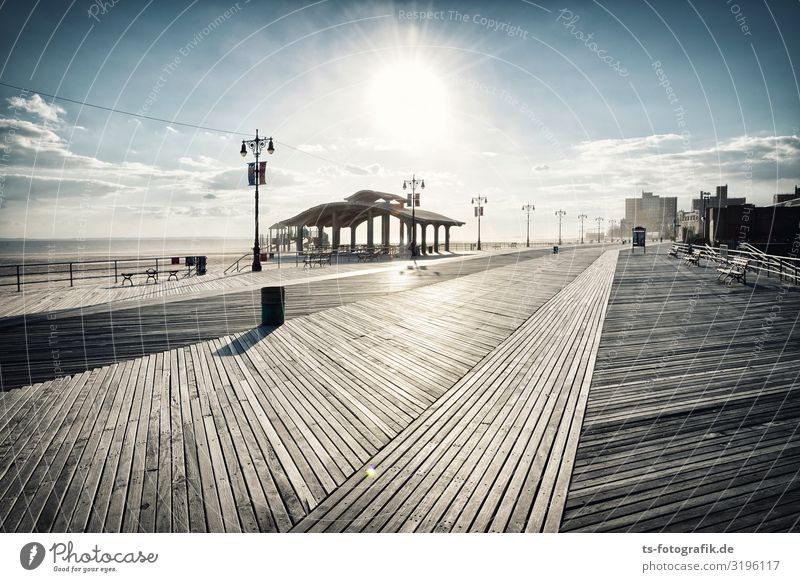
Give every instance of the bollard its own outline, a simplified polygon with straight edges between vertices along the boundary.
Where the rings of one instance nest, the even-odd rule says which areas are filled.
[[[277,287],[263,287],[261,290],[261,325],[272,326],[279,326],[284,323],[285,311],[285,287],[275,286]]]

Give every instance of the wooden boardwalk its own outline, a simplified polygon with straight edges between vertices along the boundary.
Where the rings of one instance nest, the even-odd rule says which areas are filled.
[[[250,329],[260,324],[260,286],[251,290],[196,295],[188,299],[184,293],[170,298],[118,302],[57,312],[32,314],[24,317],[0,318],[0,391],[52,379],[59,375],[69,375]],[[413,269],[411,264],[397,264],[387,267],[340,272],[334,268],[307,270],[305,277],[286,280],[288,318],[301,317],[317,311],[369,298],[380,297],[520,262],[546,253],[542,250],[484,256],[421,261]],[[302,270],[291,272],[298,278]]]
[[[455,385],[296,526],[295,531],[517,531],[556,531],[559,525],[597,349],[618,251],[608,251],[483,359]]]
[[[10,531],[288,531],[451,388],[481,360],[590,264],[600,251],[589,250],[571,255],[551,256],[502,267],[379,298],[368,299],[291,320],[277,330],[259,329],[185,346],[4,393],[0,399],[0,529]]]
[[[748,285],[720,286],[715,270],[684,266],[665,256],[621,253],[587,407],[562,527],[562,531],[799,531],[800,519],[800,291],[776,285],[775,281],[748,275]]]
[[[303,268],[301,260],[297,266],[293,257],[285,257],[280,269],[275,262],[266,262],[263,272],[255,273],[245,270],[224,275],[220,273],[227,265],[223,264],[210,264],[208,275],[185,278],[174,281],[165,280],[163,275],[158,284],[144,284],[140,275],[133,286],[113,282],[113,277],[108,280],[77,280],[74,288],[64,282],[40,283],[23,286],[21,292],[17,292],[14,286],[0,287],[0,318],[51,312],[58,312],[108,304],[126,303],[131,304],[149,304],[157,301],[166,302],[190,298],[217,296],[227,293],[234,293],[269,285],[282,285],[320,281],[328,278],[379,272],[415,263],[409,260],[400,260],[363,263],[346,260],[321,268]],[[416,263],[422,265],[445,264],[452,261],[484,260],[488,258],[519,252],[506,250],[479,254],[435,255],[417,258]],[[533,252],[544,254],[544,250],[540,248]]]
[[[257,328],[160,350],[74,375],[0,393],[0,531],[54,531],[797,531],[800,520],[800,398],[800,292],[763,279],[729,287],[717,284],[715,270],[684,266],[664,255],[582,249],[575,252],[490,265],[474,261],[471,275],[457,262],[434,272],[393,273],[404,281],[388,286],[387,273],[309,284],[307,294],[296,295],[298,314],[281,328]]]

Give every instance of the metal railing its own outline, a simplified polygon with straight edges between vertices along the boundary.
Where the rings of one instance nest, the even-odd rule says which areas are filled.
[[[251,251],[244,254],[231,263],[223,272],[224,276],[232,272],[236,272],[236,273],[240,272],[243,267],[240,266],[240,263],[243,259],[252,257],[253,252]]]
[[[68,282],[71,288],[79,281],[97,279],[113,279],[115,283],[119,283],[120,275],[132,271],[140,272],[152,267],[158,272],[160,267],[176,266],[173,259],[178,258],[179,264],[186,266],[187,270],[186,276],[191,275],[192,268],[181,261],[181,257],[141,257],[113,259],[80,261],[28,263],[5,265],[0,265],[0,287],[16,286],[16,291],[20,292],[24,285],[64,282]]]
[[[747,243],[742,243],[738,249],[721,249],[717,247],[693,245],[685,243],[674,243],[680,253],[688,253],[690,247],[694,250],[700,250],[702,258],[719,263],[729,264],[733,258],[741,257],[748,260],[748,270],[761,274],[765,273],[768,278],[775,274],[780,281],[788,281],[795,285],[800,284],[800,258],[786,257],[768,254]]]

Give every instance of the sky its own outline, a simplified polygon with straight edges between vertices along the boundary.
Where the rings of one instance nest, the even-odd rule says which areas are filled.
[[[558,231],[557,210],[564,210],[564,238],[578,235],[578,215],[617,221],[624,216],[624,199],[646,191],[678,198],[678,208],[688,209],[697,194],[727,183],[729,194],[762,205],[800,184],[800,92],[798,84],[800,2],[789,1],[653,1],[356,2],[321,0],[313,2],[48,0],[1,2],[0,7],[0,83],[24,89],[0,86],[0,237],[51,238],[215,236],[246,239],[253,230],[253,195],[239,151],[242,139],[258,133],[275,138],[275,154],[268,156],[267,183],[260,191],[262,228],[312,206],[340,199],[364,188],[402,194],[402,182],[415,175],[426,180],[421,207],[467,222],[452,239],[473,240],[476,227],[470,200],[481,195],[488,199],[481,227],[483,241],[525,240],[525,204],[533,204],[532,239],[552,239]]]

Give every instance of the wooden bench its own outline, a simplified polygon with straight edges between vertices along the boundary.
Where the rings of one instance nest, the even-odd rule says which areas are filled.
[[[136,272],[120,273],[123,278],[122,285],[124,286],[126,281],[130,283],[133,287],[132,277],[136,275],[146,275],[146,279],[145,284],[147,284],[151,279],[154,283],[158,283],[158,275],[159,271],[153,268],[150,268],[145,271],[141,272]],[[177,281],[177,271],[170,271],[170,278],[174,272]]]
[[[332,256],[330,252],[311,252],[303,255],[303,264],[304,268],[307,266],[312,267],[316,264],[322,266],[326,263],[331,264],[331,256]]]
[[[717,272],[719,272],[718,280],[731,285],[735,280],[746,284],[746,274],[749,261],[744,258],[738,257],[733,259],[730,263],[724,266],[717,268]]]
[[[681,250],[679,246],[677,245],[672,245],[672,247],[668,254],[670,256],[677,258],[679,258],[679,253]]]
[[[701,251],[697,249],[694,249],[691,254],[688,254],[683,257],[683,262],[688,265],[692,265],[699,266],[699,262],[702,255]]]
[[[367,250],[365,251],[361,251],[356,254],[357,258],[359,262],[364,262],[376,260],[379,254],[374,251]]]

